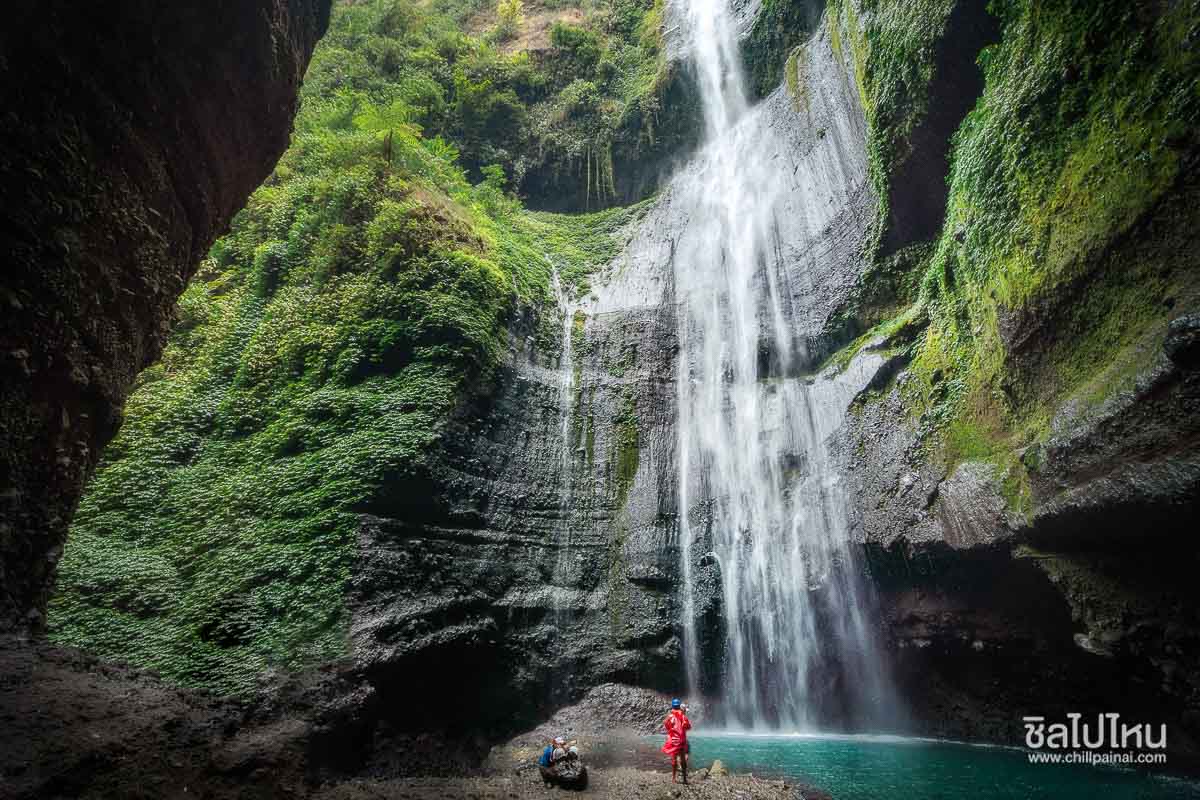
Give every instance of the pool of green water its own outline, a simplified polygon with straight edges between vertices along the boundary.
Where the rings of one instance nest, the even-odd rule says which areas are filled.
[[[700,769],[719,759],[733,772],[789,777],[800,784],[815,786],[838,800],[963,800],[1171,800],[1200,797],[1200,783],[1177,778],[1103,766],[1030,764],[1026,750],[894,737],[832,736],[794,736],[696,733],[691,737],[693,770]]]

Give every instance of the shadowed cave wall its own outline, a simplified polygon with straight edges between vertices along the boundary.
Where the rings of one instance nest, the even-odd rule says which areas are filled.
[[[0,123],[0,307],[0,629],[39,628],[68,525],[86,479],[119,423],[122,405],[136,375],[158,357],[169,332],[174,305],[200,259],[287,147],[300,82],[314,47],[328,22],[330,0],[229,0],[201,5],[130,0],[99,5],[21,0],[8,8],[0,41],[0,77],[5,111]]]

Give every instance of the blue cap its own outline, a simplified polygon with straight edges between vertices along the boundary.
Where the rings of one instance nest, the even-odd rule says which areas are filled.
[[[677,697],[671,701],[671,706],[673,709],[677,709],[681,707],[681,702]]]

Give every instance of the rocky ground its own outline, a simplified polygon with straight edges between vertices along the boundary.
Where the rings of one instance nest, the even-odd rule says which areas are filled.
[[[696,775],[688,785],[671,785],[669,773],[624,767],[592,771],[588,788],[578,794],[582,797],[609,798],[616,800],[672,800],[677,797],[692,800],[717,800],[816,799],[823,795],[803,791],[782,781],[761,779],[750,776],[718,776]],[[543,786],[535,770],[528,770],[520,774],[483,776],[474,778],[384,781],[380,782],[354,781],[341,784],[316,795],[322,800],[381,800],[385,798],[439,799],[504,800],[511,798],[540,798],[567,797],[574,793]]]
[[[102,661],[77,651],[19,637],[0,638],[0,800],[51,800],[55,798],[318,798],[322,800],[365,800],[369,798],[496,798],[555,797],[562,791],[543,787],[535,763],[542,740],[560,734],[579,740],[590,769],[590,784],[583,796],[653,800],[727,798],[822,798],[821,793],[775,780],[733,775],[697,763],[690,786],[672,786],[665,759],[644,736],[655,731],[670,700],[662,694],[617,684],[601,685],[539,726],[495,747],[483,763],[467,745],[430,734],[416,735],[378,729],[363,739],[360,718],[335,709],[356,707],[352,696],[363,689],[332,670],[297,686],[265,687],[259,695],[234,702],[172,687],[148,672]],[[692,708],[697,721],[703,720],[703,708]],[[353,749],[358,759],[349,762],[345,754]]]
[[[279,770],[237,755],[257,742],[259,751],[285,756],[287,737],[266,728],[238,738],[240,715],[232,704],[172,687],[147,672],[103,662],[76,651],[15,638],[0,639],[0,798],[7,800],[73,797],[165,798],[294,795],[303,789],[303,775],[298,767]]]

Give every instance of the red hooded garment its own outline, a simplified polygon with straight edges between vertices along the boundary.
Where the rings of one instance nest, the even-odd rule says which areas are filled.
[[[673,709],[669,714],[664,722],[667,733],[667,739],[661,751],[670,757],[687,751],[687,732],[691,727],[691,723],[681,710]]]

